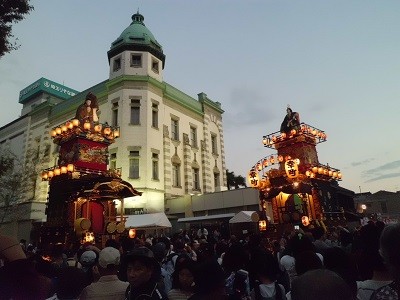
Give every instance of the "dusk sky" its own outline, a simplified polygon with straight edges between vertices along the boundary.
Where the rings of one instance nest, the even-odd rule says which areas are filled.
[[[107,54],[111,44],[131,22],[131,15],[139,11],[144,17],[144,23],[162,46],[166,58],[164,80],[194,98],[201,92],[222,105],[227,169],[245,177],[249,169],[260,159],[275,152],[262,146],[262,136],[278,131],[289,104],[293,110],[299,112],[301,121],[325,131],[328,137],[327,142],[317,145],[319,161],[341,170],[343,177],[340,186],[359,192],[400,191],[400,135],[398,131],[400,120],[400,1],[345,0],[341,1],[229,0],[180,0],[135,1],[77,0],[61,1],[38,0],[29,2],[36,8],[26,18],[13,26],[13,33],[21,47],[0,59],[0,128],[20,116],[22,105],[18,103],[19,91],[43,77],[80,91],[84,90],[108,78],[109,70]]]

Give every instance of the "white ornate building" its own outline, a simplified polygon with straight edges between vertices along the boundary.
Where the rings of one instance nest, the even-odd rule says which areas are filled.
[[[132,16],[132,22],[111,45],[108,55],[110,68],[109,78],[83,91],[79,92],[44,78],[38,80],[21,91],[19,101],[22,105],[21,117],[0,128],[0,149],[10,149],[17,157],[26,158],[29,150],[37,150],[38,154],[32,161],[38,171],[36,181],[16,204],[18,214],[8,214],[0,222],[4,230],[29,240],[29,233],[33,222],[46,221],[45,211],[47,199],[48,182],[41,182],[40,170],[55,166],[58,156],[58,150],[51,140],[50,133],[51,129],[74,117],[77,107],[82,104],[88,92],[94,93],[99,100],[101,122],[120,127],[121,136],[109,148],[109,168],[121,168],[123,179],[131,183],[143,196],[125,199],[125,214],[134,214],[138,212],[168,212],[172,206],[174,212],[183,214],[188,211],[187,202],[179,200],[184,196],[210,193],[226,190],[226,172],[222,114],[221,103],[210,100],[205,93],[199,93],[197,99],[186,94],[163,80],[165,57],[161,46],[143,23],[144,17],[138,13]],[[4,210],[4,203],[0,203]]]

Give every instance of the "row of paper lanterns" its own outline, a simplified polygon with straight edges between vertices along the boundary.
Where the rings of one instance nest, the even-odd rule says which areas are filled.
[[[75,168],[76,167],[72,164],[69,164],[65,166],[56,166],[53,168],[46,170],[42,172],[42,180],[47,181],[45,180],[50,180],[52,177],[62,175],[60,174],[65,174],[69,172],[74,172]]]

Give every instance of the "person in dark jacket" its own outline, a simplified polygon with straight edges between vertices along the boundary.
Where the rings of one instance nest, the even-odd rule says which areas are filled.
[[[164,290],[159,285],[161,273],[161,268],[152,251],[145,247],[139,247],[127,253],[123,259],[121,272],[120,275],[120,279],[124,281],[128,281],[129,285],[126,292],[126,300],[141,300],[148,299],[159,300],[168,299]]]

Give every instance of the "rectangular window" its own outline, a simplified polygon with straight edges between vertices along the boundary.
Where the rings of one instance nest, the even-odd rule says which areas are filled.
[[[174,164],[173,163],[172,170],[172,186],[176,187],[180,187],[180,165]]]
[[[155,180],[159,180],[159,157],[157,153],[152,153],[152,179]]]
[[[152,105],[152,127],[154,128],[158,128],[158,104],[154,103]]]
[[[142,67],[142,56],[139,54],[132,54],[131,57],[131,67]]]
[[[220,174],[218,173],[214,173],[214,186],[216,190],[220,185]]]
[[[192,126],[190,128],[190,143],[193,148],[197,148],[197,128]]]
[[[159,71],[159,62],[156,60],[152,60],[152,68],[153,72],[157,73],[158,75]]]
[[[113,71],[119,71],[117,70],[121,69],[121,58],[119,57],[120,58],[116,58],[113,63]]]
[[[130,151],[129,160],[129,178],[134,179],[138,179],[139,177],[139,160],[140,156],[139,151]]]
[[[211,146],[212,154],[217,154],[217,136],[215,134],[211,134]]]
[[[171,138],[174,140],[179,141],[179,121],[175,119],[171,119]]]
[[[131,113],[130,124],[135,125],[140,125],[140,100],[136,99],[132,99],[131,102]]]
[[[114,102],[112,105],[112,116],[111,125],[114,126],[118,126],[118,109],[119,107],[118,102]]]
[[[193,190],[200,190],[199,169],[195,168],[192,169],[193,179]]]
[[[116,168],[117,154],[115,153],[111,153],[110,156],[110,169],[111,169],[115,170]]]

